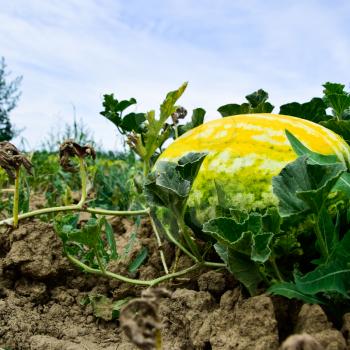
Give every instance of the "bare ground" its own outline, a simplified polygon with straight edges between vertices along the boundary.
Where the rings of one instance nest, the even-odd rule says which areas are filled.
[[[95,316],[93,306],[82,302],[90,295],[102,295],[114,301],[129,297],[139,297],[143,288],[82,273],[68,262],[62,254],[62,246],[51,225],[38,221],[28,221],[15,230],[0,233],[0,348],[15,350],[98,350],[102,349],[115,350],[137,349],[122,331],[118,320],[105,320]],[[183,350],[200,349],[274,350],[279,348],[281,342],[294,333],[303,335],[291,338],[282,346],[284,350],[301,349],[318,349],[335,350],[350,349],[350,314],[345,314],[342,329],[335,329],[320,306],[305,305],[282,298],[272,298],[264,294],[248,298],[237,283],[227,272],[203,270],[184,279],[163,284],[171,292],[159,301],[158,311],[160,320],[163,349]],[[147,246],[150,252],[147,262],[134,277],[149,279],[161,275],[161,265],[157,248],[149,226],[145,220],[138,232],[139,240],[135,241],[130,257],[110,265],[110,270],[126,274],[128,263],[137,253],[141,245]],[[131,222],[125,219],[117,219],[112,222],[121,254],[135,228]],[[168,243],[164,247],[168,264],[173,261],[174,251]],[[180,265],[184,267],[191,263],[184,257],[180,257]]]

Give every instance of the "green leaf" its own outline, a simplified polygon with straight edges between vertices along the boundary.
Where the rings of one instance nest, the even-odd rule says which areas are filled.
[[[122,129],[129,132],[134,131],[137,133],[142,133],[142,132],[144,128],[142,124],[145,122],[146,118],[144,113],[128,113],[122,120],[120,124],[121,129]]]
[[[127,100],[118,101],[115,97],[114,99],[114,94],[105,94],[103,104],[104,110],[100,114],[104,116],[116,125],[121,132],[125,135],[125,132],[134,130],[139,128],[139,126],[142,122],[141,121],[143,113],[136,114],[132,113],[126,116],[128,118],[124,121],[122,117],[123,111],[132,105],[137,104],[136,99],[132,98]]]
[[[321,164],[332,164],[337,162],[340,160],[334,155],[325,155],[314,152],[309,149],[298,140],[292,133],[287,130],[285,130],[286,135],[295,153],[299,156],[307,155],[310,163]]]
[[[247,232],[247,226],[246,221],[242,224],[237,223],[234,219],[223,217],[219,218],[215,218],[203,224],[203,232],[209,235],[225,246],[236,250],[240,252],[245,254],[250,255],[251,251],[252,239],[252,232]]]
[[[202,152],[194,153],[196,152],[191,152],[186,154],[178,160],[178,164],[176,168],[177,171],[179,172],[183,179],[190,181],[192,184],[196,177],[201,166],[204,160],[208,153]]]
[[[195,108],[197,109],[194,109],[192,114],[191,121],[188,123],[184,125],[179,125],[178,128],[178,135],[180,136],[184,134],[186,132],[202,124],[203,124],[206,111],[204,109],[200,108]]]
[[[115,237],[113,229],[111,225],[104,216],[101,220],[101,223],[104,224],[105,228],[106,239],[111,252],[110,257],[110,259],[117,259],[118,257],[116,245]]]
[[[218,108],[218,112],[220,113],[222,117],[232,116],[234,115],[245,114],[249,112],[249,105],[246,103],[241,105],[237,104],[227,104],[222,106]]]
[[[265,233],[260,233],[254,236],[253,237],[253,242],[252,246],[251,259],[256,262],[262,263],[266,262],[269,258],[271,254],[271,251],[270,244],[274,235],[273,233],[269,232],[263,232]]]
[[[139,268],[145,261],[147,258],[149,253],[147,247],[143,246],[135,258],[130,264],[128,268],[129,273],[135,273]]]
[[[212,237],[230,250],[234,250],[251,257],[252,260],[258,262],[264,262],[269,258],[271,251],[269,245],[273,236],[273,233],[267,232],[261,232],[262,226],[262,219],[261,215],[252,212],[244,222],[237,222],[234,218],[222,217],[213,219],[207,222],[203,226],[203,232]]]
[[[240,210],[235,208],[230,208],[229,210],[230,214],[237,223],[242,223],[248,220],[249,216],[248,212],[244,210]]]
[[[214,247],[217,253],[227,266],[228,270],[233,274],[235,278],[241,282],[247,289],[251,295],[256,295],[258,286],[261,281],[262,281],[262,277],[259,271],[257,264],[252,261],[248,257],[237,252],[220,243],[216,243]]]
[[[206,155],[203,153],[189,153],[182,157],[177,163],[164,161],[158,162],[155,171],[150,173],[145,183],[145,193],[149,201],[154,204],[164,206],[170,208],[176,216],[180,215],[183,216],[187,199],[189,195],[191,188],[199,169]]]
[[[282,220],[277,208],[273,207],[269,207],[266,211],[262,218],[263,231],[267,232],[278,233],[280,232],[280,228],[282,221]]]
[[[332,117],[327,115],[326,110],[327,107],[325,103],[322,98],[314,98],[307,102],[302,104],[295,102],[290,103],[280,106],[279,114],[293,116],[316,122],[324,121]]]
[[[85,245],[89,247],[90,248],[94,248],[98,245],[100,237],[101,232],[101,228],[100,223],[97,219],[93,218],[92,218],[87,221],[87,223],[80,229],[74,229],[69,232],[67,236],[69,241],[72,241],[80,243]]]
[[[333,109],[334,113],[339,119],[343,119],[344,117],[345,112],[350,108],[350,96],[347,94],[329,94],[331,95],[327,95],[326,100],[328,105]]]
[[[163,124],[166,120],[175,110],[175,104],[177,101],[182,95],[187,87],[188,83],[186,82],[180,86],[179,89],[169,92],[160,107],[160,122]]]
[[[342,193],[346,195],[348,199],[349,197],[350,199],[350,173],[346,172],[344,172],[340,177],[333,188],[332,191],[337,191]]]
[[[295,283],[298,289],[305,293],[313,295],[323,292],[324,293],[333,293],[335,292],[340,294],[344,297],[349,298],[350,282],[350,230],[337,245],[334,250],[329,259],[325,264],[321,265],[311,272],[303,276],[295,275]]]
[[[346,85],[328,82],[323,85],[326,88],[323,90],[324,94],[324,100],[327,106],[333,109],[333,113],[337,119],[345,119],[349,118],[350,112],[350,95],[344,89]]]
[[[244,103],[240,105],[238,104],[227,104],[222,106],[218,108],[218,112],[224,117],[236,115],[241,114],[264,113],[271,113],[274,107],[271,103],[267,102],[268,97],[268,93],[261,89],[260,89],[246,96],[249,103]]]
[[[338,233],[330,215],[325,207],[322,207],[322,208],[317,216],[316,223],[319,229],[321,235],[326,246],[326,249],[328,253],[332,251],[334,246],[338,243],[339,237],[338,238]]]
[[[345,85],[337,83],[326,82],[326,83],[322,85],[325,89],[324,88],[323,92],[326,96],[332,94],[343,94],[344,92]]]
[[[260,89],[255,92],[246,96],[246,98],[248,101],[250,105],[250,113],[271,113],[274,108],[274,107],[271,103],[267,102],[266,102],[269,96],[267,92],[262,89]]]
[[[279,208],[281,216],[285,218],[309,212],[318,212],[326,200],[328,195],[340,176],[345,171],[345,167],[342,163],[326,164],[310,164],[306,156],[302,156],[293,162],[288,164],[282,170],[279,175],[273,178],[273,191],[279,200]]]
[[[102,319],[106,321],[110,321],[119,318],[119,312],[123,305],[125,305],[131,298],[127,298],[119,300],[115,302],[105,296],[100,294],[94,295],[88,295],[88,300],[92,307],[94,316],[98,318]]]
[[[260,89],[248,95],[244,98],[246,98],[250,104],[252,108],[255,108],[264,103],[267,101],[268,97],[269,96],[267,92],[262,89]]]
[[[304,183],[305,185],[303,189],[300,190],[295,194],[304,201],[311,209],[315,213],[319,213],[332,189],[342,174],[346,170],[345,166],[341,163],[336,163],[327,165],[309,164],[306,163],[306,167],[309,184],[306,180]]]
[[[299,291],[295,284],[288,282],[280,282],[282,283],[277,283],[268,288],[267,292],[276,295],[280,295],[285,297],[289,299],[296,299],[304,301],[305,303],[312,304],[324,304],[323,300],[315,296],[310,295],[303,293]]]
[[[252,296],[257,294],[257,290],[259,283],[263,280],[259,270],[258,266],[255,262],[251,261],[249,257],[229,248],[228,250],[227,263],[229,271],[233,274],[235,278],[241,282],[247,289]]]

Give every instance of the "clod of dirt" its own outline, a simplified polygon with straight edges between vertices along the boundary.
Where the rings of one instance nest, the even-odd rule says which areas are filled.
[[[347,313],[343,315],[343,325],[341,330],[344,337],[345,338],[349,348],[350,348],[350,313]]]
[[[32,281],[22,278],[15,283],[15,290],[18,295],[28,298],[29,301],[34,302],[38,302],[44,299],[46,296],[47,287],[44,283],[36,281]]]
[[[233,310],[229,310],[228,307],[224,309],[219,309],[211,320],[212,328],[210,342],[213,350],[226,349],[242,349],[271,350],[278,349],[279,344],[278,337],[277,323],[275,317],[273,305],[270,297],[262,295],[243,300],[233,301],[237,298],[237,294],[232,294],[232,298]],[[225,303],[229,304],[227,299]]]
[[[332,323],[328,321],[327,316],[319,305],[312,305],[304,304],[301,309],[299,313],[295,328],[295,333],[307,333],[314,337],[324,348],[326,350],[346,350],[346,343],[344,338],[341,332],[333,328]]]
[[[10,239],[10,250],[3,261],[3,266],[4,270],[11,268],[15,268],[28,277],[39,279],[43,279],[56,276],[64,271],[73,270],[67,259],[62,254],[62,245],[60,239],[58,238],[51,225],[37,221],[33,221],[21,226],[17,229],[12,231]]]
[[[313,337],[308,334],[304,333],[306,334],[295,334],[287,338],[283,343],[280,348],[280,350],[324,350],[325,348]]]
[[[223,273],[214,271],[208,271],[200,276],[198,279],[198,286],[200,291],[207,291],[215,295],[219,295],[223,293],[225,289],[226,285],[226,281],[225,276]]]

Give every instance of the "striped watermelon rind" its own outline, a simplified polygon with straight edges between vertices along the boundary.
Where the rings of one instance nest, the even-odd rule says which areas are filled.
[[[320,125],[303,119],[289,116],[270,114],[250,114],[246,115],[238,115],[221,119],[210,121],[189,131],[176,140],[163,152],[158,161],[176,161],[187,153],[192,152],[207,152],[208,155],[204,161],[195,181],[187,204],[200,212],[203,220],[213,217],[218,200],[218,190],[224,194],[225,206],[242,210],[255,210],[277,205],[278,201],[272,191],[272,177],[278,174],[285,165],[297,158],[285,134],[287,129],[312,151],[326,155],[335,154],[340,161],[349,166],[350,162],[350,150],[348,145],[340,136]]]

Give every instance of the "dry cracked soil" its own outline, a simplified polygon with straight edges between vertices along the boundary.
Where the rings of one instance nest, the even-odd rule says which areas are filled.
[[[138,298],[145,288],[132,286],[117,281],[82,273],[63,256],[61,243],[50,224],[35,220],[25,222],[17,230],[9,230],[0,234],[0,348],[10,350],[124,350],[139,349],[129,339],[120,326],[118,318],[112,319],[110,309],[102,310],[98,315],[93,304],[84,302],[90,296],[96,295],[112,302],[126,298]],[[168,293],[157,301],[157,310],[163,349],[180,350],[202,349],[207,350],[234,350],[314,349],[337,350],[350,349],[350,314],[345,314],[340,325],[334,326],[320,306],[304,304],[263,294],[249,298],[234,279],[225,271],[201,270],[183,279],[163,284]],[[127,273],[128,263],[142,246],[147,246],[150,253],[147,261],[133,277],[147,279],[159,276],[161,272],[159,253],[148,222],[143,221],[129,257],[109,265],[109,270]],[[118,218],[112,222],[120,249],[128,243],[135,228],[132,222]],[[168,265],[173,261],[174,251],[170,245],[164,244]],[[191,263],[184,257],[180,257],[179,265],[183,267]],[[153,349],[149,344],[143,349]]]

